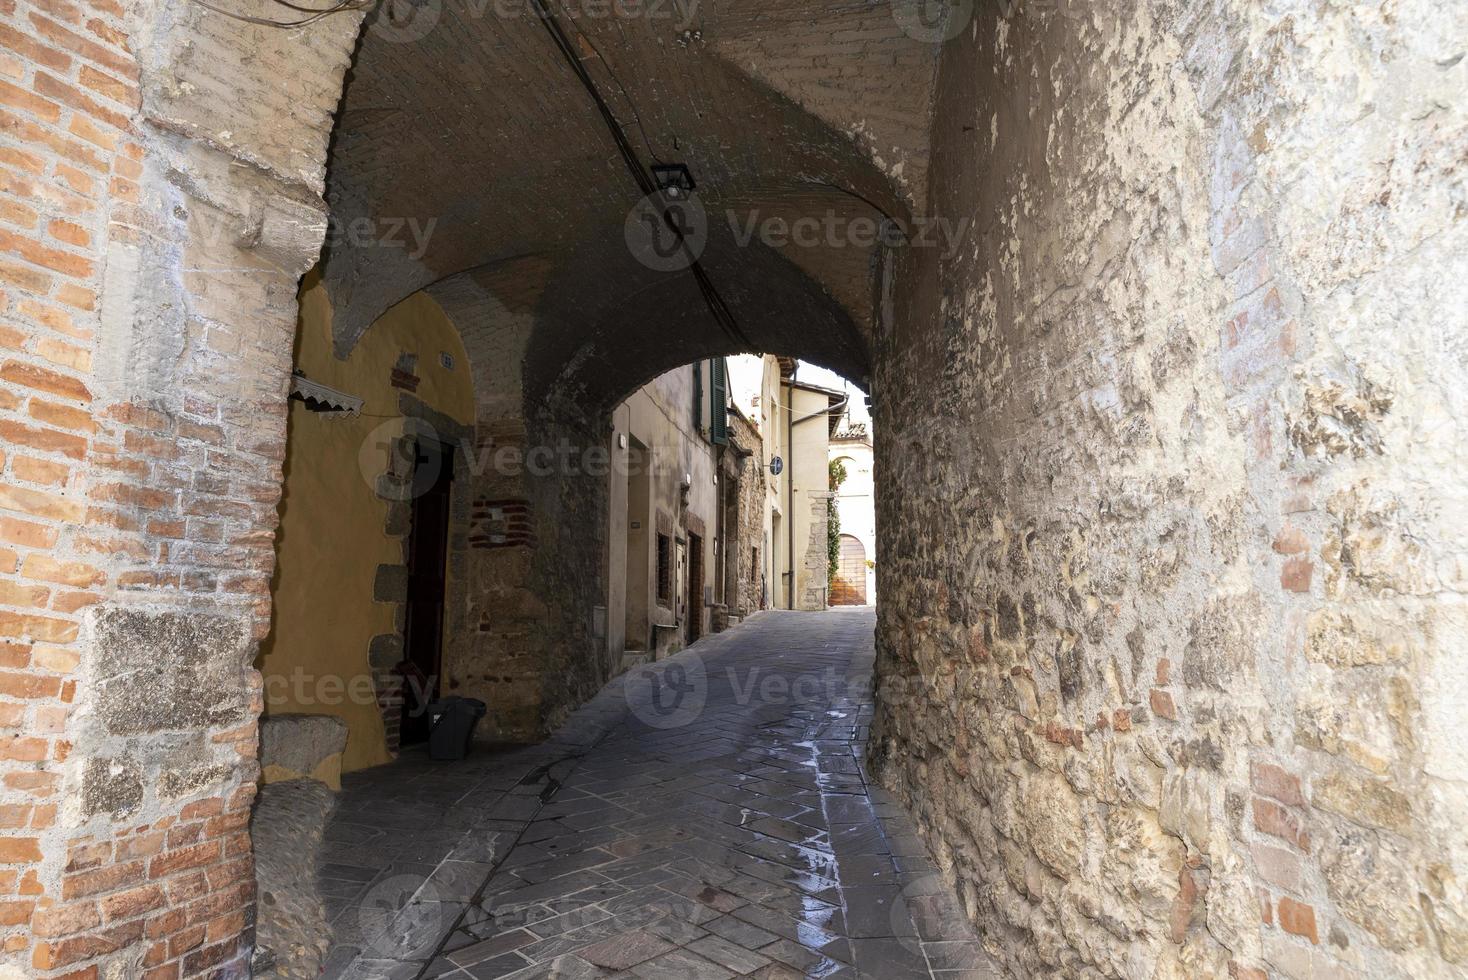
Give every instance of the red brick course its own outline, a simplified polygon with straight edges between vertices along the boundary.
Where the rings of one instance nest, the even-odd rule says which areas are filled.
[[[275,310],[282,337],[230,338],[222,324],[199,340],[213,374],[197,358],[180,367],[163,402],[100,401],[94,369],[99,338],[100,276],[109,245],[175,233],[142,207],[146,127],[139,123],[141,72],[123,7],[113,0],[0,2],[0,188],[0,326],[0,728],[17,733],[0,744],[0,965],[14,965],[30,977],[96,978],[107,955],[133,947],[146,950],[147,979],[204,976],[237,959],[251,936],[253,889],[247,822],[254,780],[255,723],[234,727],[218,751],[240,760],[224,786],[203,786],[161,815],[93,818],[73,841],[55,822],[63,790],[61,763],[77,750],[68,732],[84,657],[76,645],[88,610],[125,594],[151,590],[155,601],[240,608],[258,637],[266,627],[283,425],[281,382],[288,371],[290,304]],[[248,330],[270,319],[250,309]]]

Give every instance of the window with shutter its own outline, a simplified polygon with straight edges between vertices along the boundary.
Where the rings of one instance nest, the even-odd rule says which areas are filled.
[[[710,362],[711,390],[712,390],[710,436],[711,442],[718,445],[727,445],[729,441],[728,430],[728,382],[727,363],[724,358],[716,358]]]
[[[692,363],[693,377],[693,424],[695,432],[701,432],[703,420],[702,414],[703,400],[703,393],[702,361]]]

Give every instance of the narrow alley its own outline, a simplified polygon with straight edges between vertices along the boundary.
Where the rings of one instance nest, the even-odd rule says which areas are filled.
[[[546,743],[452,766],[430,764],[418,753],[347,779],[319,869],[336,943],[326,974],[351,979],[632,976],[647,978],[928,977],[959,979],[999,977],[896,801],[868,782],[861,762],[872,712],[873,612],[868,608],[811,614],[772,611],[652,667],[622,675]]]
[[[0,980],[420,980],[498,977],[1003,977],[1015,980],[1464,980],[1468,957],[1468,2],[1239,0],[0,0]]]

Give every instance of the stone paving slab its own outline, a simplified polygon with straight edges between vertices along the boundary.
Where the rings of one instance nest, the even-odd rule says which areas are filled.
[[[347,778],[317,874],[329,907],[334,943],[324,976],[346,980],[466,980],[605,977],[670,978],[999,978],[1001,973],[979,942],[895,800],[864,780],[863,758],[870,720],[873,615],[868,609],[821,613],[765,613],[665,661],[617,678],[545,744],[438,765],[415,757]]]

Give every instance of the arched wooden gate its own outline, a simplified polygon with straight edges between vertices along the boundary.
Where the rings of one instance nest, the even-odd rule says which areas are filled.
[[[838,567],[830,598],[831,605],[867,605],[866,583],[867,579],[866,549],[862,542],[854,536],[842,534],[840,538],[840,553]]]

